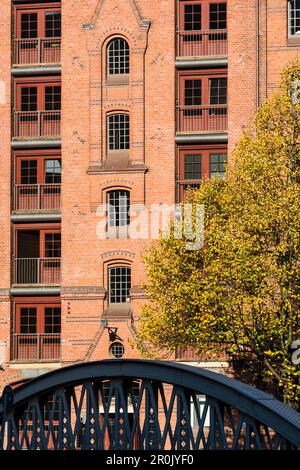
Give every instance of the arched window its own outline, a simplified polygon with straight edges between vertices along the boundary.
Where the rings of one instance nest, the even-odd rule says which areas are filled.
[[[130,138],[129,115],[127,114],[113,114],[108,116],[108,151],[121,150],[128,150],[130,147]]]
[[[128,266],[116,266],[109,268],[109,284],[108,288],[109,294],[109,304],[117,304],[124,303],[128,302],[130,296],[131,282],[131,268]]]
[[[130,223],[130,213],[129,215],[130,207],[130,195],[129,191],[123,190],[114,190],[108,192],[107,198],[108,208],[108,224],[110,228],[114,227],[127,227]]]
[[[129,50],[129,46],[126,40],[122,38],[115,38],[109,43],[108,48],[108,75],[120,75],[129,74],[130,66]]]

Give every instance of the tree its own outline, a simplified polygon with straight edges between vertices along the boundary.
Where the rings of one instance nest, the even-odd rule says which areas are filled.
[[[177,347],[188,348],[195,344],[198,352],[217,357],[225,349],[231,363],[242,362],[245,373],[270,385],[283,400],[295,407],[299,407],[300,381],[300,367],[293,363],[291,345],[300,338],[300,106],[297,98],[297,87],[300,82],[300,65],[294,64],[284,70],[279,93],[260,106],[251,130],[246,131],[233,152],[226,179],[217,179],[203,182],[199,190],[190,192],[189,197],[194,209],[198,203],[205,206],[204,245],[200,251],[190,251],[186,249],[186,239],[176,240],[173,227],[170,239],[163,238],[151,247],[144,257],[146,267],[147,281],[144,287],[151,300],[144,306],[141,318],[138,344],[142,350],[146,343],[148,354],[154,356],[163,351],[174,351]]]

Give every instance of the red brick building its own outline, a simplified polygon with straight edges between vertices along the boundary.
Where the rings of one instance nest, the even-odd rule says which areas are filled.
[[[1,365],[0,384],[29,377],[72,363],[114,357],[139,357],[133,346],[141,305],[147,300],[139,285],[144,278],[141,254],[151,242],[148,238],[130,239],[127,230],[134,221],[134,215],[127,210],[136,204],[145,205],[149,210],[152,205],[173,204],[183,199],[186,187],[199,185],[203,178],[220,177],[224,172],[228,157],[244,127],[249,124],[259,104],[276,89],[282,67],[298,56],[300,51],[300,0],[294,0],[136,0],[47,0],[2,0],[0,7],[0,41],[1,53],[0,76],[0,212],[1,222],[0,245],[0,359]],[[96,231],[101,218],[97,209],[107,203],[111,203],[105,225],[116,232],[114,238],[100,239]],[[194,359],[179,353],[177,359]]]

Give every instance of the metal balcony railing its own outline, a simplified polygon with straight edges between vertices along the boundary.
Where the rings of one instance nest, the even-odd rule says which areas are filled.
[[[21,65],[44,64],[59,64],[61,59],[61,38],[36,38],[32,39],[14,39],[14,54],[13,59],[14,65]]]
[[[56,361],[60,360],[61,354],[61,334],[42,334],[38,333],[36,334],[13,334],[12,343],[12,360],[22,362],[51,361]]]
[[[214,132],[227,131],[227,105],[207,105],[205,106],[177,106],[177,131],[180,132],[190,133],[201,132]]]
[[[61,111],[25,111],[27,112],[19,111],[14,111],[14,129],[13,134],[14,138],[32,139],[33,138],[41,139],[52,138],[60,138]]]
[[[13,283],[16,285],[60,285],[61,267],[61,258],[14,258],[14,270]]]
[[[177,56],[182,57],[204,57],[227,56],[227,30],[202,30],[200,31],[177,31]]]
[[[183,181],[177,181],[177,198],[178,202],[185,202],[187,197],[187,193],[190,189],[191,190],[199,189],[201,182],[202,181],[196,180],[187,180]]]
[[[61,184],[45,184],[25,185],[21,185],[17,184],[14,188],[14,210],[20,212],[24,211],[47,210],[59,210],[61,201]]]

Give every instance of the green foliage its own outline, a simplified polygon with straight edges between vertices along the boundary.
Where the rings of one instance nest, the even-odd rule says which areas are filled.
[[[187,348],[196,343],[199,353],[209,353],[210,357],[219,355],[225,348],[229,359],[233,361],[243,361],[245,371],[253,377],[259,374],[261,380],[272,385],[284,400],[296,407],[299,403],[300,387],[300,367],[292,363],[291,343],[300,338],[300,127],[300,104],[294,104],[292,99],[293,85],[300,77],[300,65],[294,64],[283,72],[280,92],[261,106],[255,118],[252,130],[246,132],[233,153],[226,180],[219,179],[203,182],[199,190],[189,193],[193,204],[205,204],[205,243],[203,249],[189,252],[186,248],[186,240],[162,239],[145,254],[147,281],[145,288],[151,300],[143,309],[139,338],[140,344],[147,345],[149,354],[155,357],[163,351],[172,351],[179,347]]]

